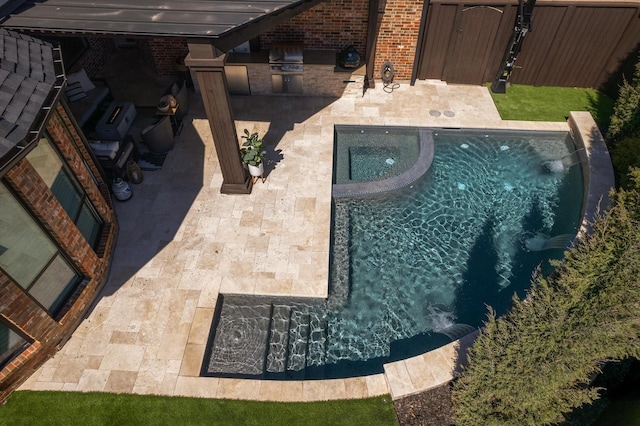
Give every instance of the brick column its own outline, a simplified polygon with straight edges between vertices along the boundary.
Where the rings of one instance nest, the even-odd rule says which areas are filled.
[[[227,194],[250,194],[252,189],[252,181],[242,164],[239,149],[239,144],[232,112],[224,69],[226,54],[219,52],[210,42],[188,42],[189,54],[185,60],[185,64],[195,71],[207,117],[209,122],[218,159],[223,177],[221,192]]]

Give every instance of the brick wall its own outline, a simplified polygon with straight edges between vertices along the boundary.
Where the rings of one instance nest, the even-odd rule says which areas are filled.
[[[85,69],[89,77],[95,77],[99,72],[102,66],[108,58],[115,50],[115,45],[112,38],[100,37],[98,38],[88,38],[86,39],[89,45],[89,48],[78,62],[74,65],[72,69],[67,70],[67,74],[75,72],[83,68]]]
[[[73,264],[86,278],[63,311],[61,318],[54,319],[9,277],[0,271],[0,316],[27,337],[32,343],[27,349],[0,371],[0,402],[4,401],[8,395],[33,373],[38,367],[54,354],[71,335],[106,281],[118,230],[117,221],[110,200],[105,199],[101,177],[96,175],[100,188],[96,186],[84,165],[86,160],[92,170],[97,170],[77,130],[69,127],[70,122],[63,108],[59,104],[47,125],[47,129],[101,217],[105,223],[102,239],[104,256],[100,257],[89,245],[29,162],[24,158],[5,174],[4,181],[12,189],[44,227]]]
[[[369,0],[331,0],[322,3],[295,17],[289,21],[260,36],[261,48],[268,49],[272,43],[298,43],[309,49],[334,49],[339,51],[352,44],[365,60]],[[411,79],[417,43],[423,4],[423,0],[387,0],[378,35],[374,72],[374,78],[380,79],[382,66],[385,61],[392,61],[395,73],[395,80],[406,81]]]
[[[268,49],[272,44],[285,43],[301,44],[307,49],[333,49],[339,51],[352,44],[365,61],[369,0],[331,0],[321,3],[260,36],[261,49]],[[374,77],[380,79],[382,64],[390,60],[394,67],[396,81],[410,81],[414,62],[423,4],[423,0],[387,0],[377,40]],[[188,52],[187,40],[183,38],[164,38],[137,39],[138,49],[160,76],[173,76],[178,72],[176,61],[186,56]],[[89,38],[90,49],[74,69],[84,67],[90,76],[95,76],[102,65],[114,51],[115,45],[111,38]]]
[[[177,60],[184,59],[188,52],[187,40],[183,38],[154,38],[148,40],[148,48],[153,60],[154,67],[160,76],[167,76],[176,75],[177,71]]]
[[[261,35],[260,40],[262,49],[268,49],[271,44],[278,43],[294,43],[303,44],[306,49],[330,49],[341,50],[352,44],[364,58],[366,45],[368,18],[368,0],[331,0],[322,3],[296,16],[287,22],[278,26],[274,30]]]
[[[423,4],[423,0],[387,0],[386,6],[380,27],[376,48],[376,53],[374,73],[374,78],[380,79],[382,66],[385,61],[391,61],[395,72],[394,81],[407,81],[411,79],[417,44]]]

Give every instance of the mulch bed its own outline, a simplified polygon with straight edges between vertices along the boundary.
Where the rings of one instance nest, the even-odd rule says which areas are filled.
[[[408,396],[393,402],[397,418],[400,426],[450,426],[454,425],[452,414],[451,391],[450,384],[446,384],[439,387],[414,395]]]

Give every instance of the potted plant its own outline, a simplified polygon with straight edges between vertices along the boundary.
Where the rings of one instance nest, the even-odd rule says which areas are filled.
[[[263,148],[264,143],[262,139],[260,139],[257,132],[251,133],[246,129],[244,129],[244,135],[241,137],[245,140],[240,149],[241,156],[243,163],[247,164],[251,176],[258,177],[262,177],[264,172],[263,158],[266,152]]]

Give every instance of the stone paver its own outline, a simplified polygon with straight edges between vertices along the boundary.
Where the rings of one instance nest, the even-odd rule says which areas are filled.
[[[387,365],[383,374],[352,379],[299,382],[255,381],[198,377],[210,327],[219,292],[325,298],[327,294],[331,203],[333,124],[411,125],[418,126],[569,130],[565,123],[546,124],[502,121],[485,87],[448,85],[441,82],[418,82],[412,87],[405,83],[389,94],[380,87],[368,90],[362,97],[328,98],[278,97],[238,97],[232,99],[238,135],[245,129],[261,133],[269,147],[265,182],[257,182],[251,195],[224,195],[219,192],[222,179],[210,131],[199,97],[194,95],[183,129],[161,170],[144,173],[144,182],[132,186],[133,199],[116,205],[121,228],[109,280],[91,312],[61,351],[38,370],[20,389],[44,389],[146,393],[216,398],[299,401],[365,397],[390,393],[396,398],[452,376],[453,368],[444,357],[455,357],[457,351],[444,347],[433,362],[430,355]]]

